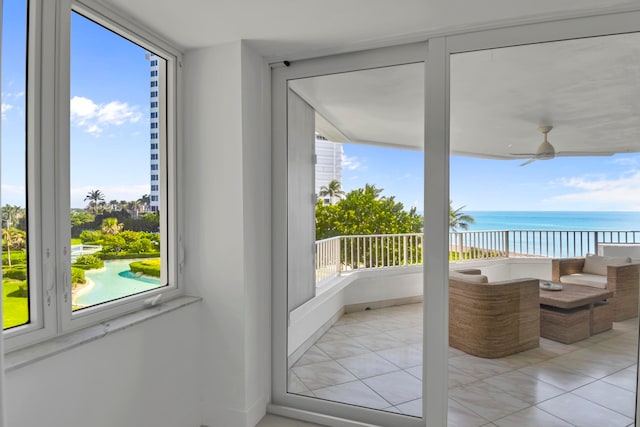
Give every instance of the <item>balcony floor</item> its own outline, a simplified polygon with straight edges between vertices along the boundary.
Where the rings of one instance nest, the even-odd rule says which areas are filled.
[[[472,356],[453,348],[449,348],[449,426],[580,426],[630,426],[634,423],[637,361],[638,320],[633,319],[613,324],[613,329],[568,346],[541,337],[539,348],[499,359],[485,359]],[[422,338],[422,304],[404,305],[343,315],[296,363],[289,371],[289,392],[378,409],[421,416]]]

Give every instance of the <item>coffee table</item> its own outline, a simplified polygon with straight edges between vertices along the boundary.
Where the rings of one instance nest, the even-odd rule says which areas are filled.
[[[541,327],[540,336],[567,344],[587,338],[592,335],[611,329],[613,318],[613,311],[611,305],[607,303],[605,299],[613,297],[614,292],[609,290],[574,284],[562,284],[562,290],[556,291],[540,289],[540,323]]]

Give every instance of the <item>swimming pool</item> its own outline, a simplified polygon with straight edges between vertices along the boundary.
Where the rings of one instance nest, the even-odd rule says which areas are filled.
[[[94,305],[142,292],[162,286],[159,278],[144,276],[139,277],[130,271],[129,264],[135,260],[120,260],[104,261],[105,265],[103,269],[85,271],[86,278],[93,282],[93,285],[79,291],[72,303],[79,305],[84,306]]]

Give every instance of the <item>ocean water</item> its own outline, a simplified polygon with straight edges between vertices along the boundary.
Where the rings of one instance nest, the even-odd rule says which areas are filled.
[[[558,230],[581,231],[636,231],[640,230],[640,212],[596,212],[574,211],[462,211],[475,219],[475,223],[469,225],[469,231],[492,230]]]
[[[540,211],[462,211],[475,219],[475,223],[469,225],[468,231],[510,231],[506,233],[497,233],[485,234],[467,233],[466,237],[462,236],[456,237],[467,239],[463,245],[469,247],[493,248],[503,250],[508,247],[510,252],[525,255],[561,257],[583,256],[589,253],[598,253],[600,243],[626,243],[640,244],[640,212],[600,212]]]

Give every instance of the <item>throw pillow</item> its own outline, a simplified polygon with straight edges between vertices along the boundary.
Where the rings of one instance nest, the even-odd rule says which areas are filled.
[[[610,257],[602,256],[591,254],[587,254],[583,268],[583,273],[593,274],[607,276],[607,265],[630,263],[630,257]]]

